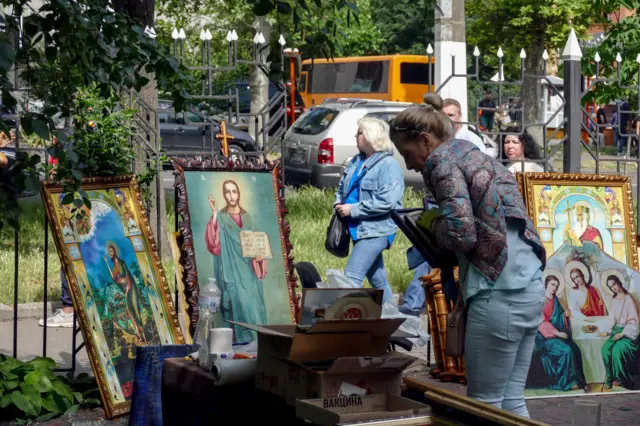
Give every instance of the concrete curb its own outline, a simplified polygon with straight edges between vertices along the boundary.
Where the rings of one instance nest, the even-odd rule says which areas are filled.
[[[18,305],[18,320],[34,318],[42,318],[44,315],[44,306],[42,302],[37,302],[35,303],[26,303]],[[0,304],[0,322],[14,321],[14,310],[12,305]],[[46,303],[47,317],[51,316],[55,310],[59,309],[63,306],[60,301],[55,301]]]
[[[35,302],[33,303],[24,303],[18,305],[18,320],[37,318],[39,319],[44,317],[43,308],[43,302]],[[13,321],[14,315],[13,305],[0,304],[0,322],[4,322]],[[60,301],[54,301],[52,302],[48,302],[46,306],[47,312],[47,317],[51,316],[55,310],[59,309],[63,306]],[[395,304],[397,306],[402,295],[402,293],[394,293],[393,295]],[[172,299],[176,298],[172,293]]]

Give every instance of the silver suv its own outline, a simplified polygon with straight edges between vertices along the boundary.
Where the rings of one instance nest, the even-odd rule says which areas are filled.
[[[311,108],[301,115],[285,135],[283,158],[286,182],[294,185],[307,184],[322,188],[336,187],[346,166],[353,156],[358,154],[356,143],[357,123],[359,119],[366,116],[378,118],[388,122],[400,112],[413,104],[407,103],[357,99],[335,99]],[[394,148],[394,156],[404,170],[405,184],[417,187],[425,187],[420,174],[407,170],[404,160]]]

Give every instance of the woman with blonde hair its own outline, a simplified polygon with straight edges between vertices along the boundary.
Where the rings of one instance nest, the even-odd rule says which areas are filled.
[[[495,159],[481,153],[479,149],[468,141],[455,139],[451,121],[444,113],[427,104],[422,106],[408,108],[397,115],[391,126],[391,138],[410,170],[422,173],[426,185],[440,206],[423,214],[418,223],[435,234],[438,245],[453,252],[457,255],[461,288],[457,302],[468,309],[464,350],[468,382],[467,393],[470,397],[524,416],[529,416],[523,394],[538,327],[541,323],[545,296],[542,274],[546,262],[545,250],[527,213],[516,182],[512,174]]]
[[[404,176],[400,166],[393,156],[393,145],[389,137],[389,125],[378,118],[364,117],[358,121],[358,128],[355,138],[359,153],[349,162],[339,183],[334,206],[337,214],[347,220],[350,235],[353,241],[353,250],[343,273],[356,284],[361,286],[366,276],[373,288],[384,290],[383,303],[391,299],[392,295],[383,260],[382,252],[390,247],[398,230],[390,214],[392,210],[401,208],[404,189]]]

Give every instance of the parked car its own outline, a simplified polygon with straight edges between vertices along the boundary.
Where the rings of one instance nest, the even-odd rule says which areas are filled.
[[[336,187],[347,164],[358,152],[355,140],[358,120],[365,116],[379,118],[388,122],[400,112],[413,104],[374,100],[352,99],[336,99],[311,108],[301,115],[285,135],[283,157],[286,181],[292,185],[307,184],[322,188]],[[394,155],[403,169],[406,184],[423,189],[424,183],[420,174],[407,170],[404,160],[394,147]]]
[[[211,151],[211,143],[216,141],[215,136],[219,131],[220,121],[212,117],[206,117],[194,111],[189,111],[176,113],[173,109],[171,102],[163,100],[159,102],[158,116],[160,124],[160,135],[162,139],[162,148],[168,152]],[[231,125],[227,124],[227,133],[234,138],[228,142],[230,153],[254,152],[258,149],[255,141],[247,132],[240,130]]]

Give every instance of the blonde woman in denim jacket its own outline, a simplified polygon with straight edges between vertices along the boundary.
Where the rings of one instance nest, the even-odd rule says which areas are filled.
[[[384,290],[383,303],[392,298],[392,292],[388,282],[382,254],[384,250],[390,248],[398,230],[390,214],[392,210],[402,208],[402,200],[404,189],[404,177],[401,167],[393,157],[393,145],[389,137],[389,125],[380,119],[365,117],[358,121],[358,130],[355,136],[359,153],[349,163],[339,183],[334,206],[337,214],[347,219],[353,243],[352,251],[345,269],[344,274],[360,287],[366,277],[373,288]]]
[[[421,219],[421,225],[435,233],[438,245],[454,252],[458,259],[461,290],[467,310],[467,318],[464,354],[467,372],[468,396],[523,416],[529,416],[523,393],[534,347],[537,328],[541,324],[545,293],[542,277],[546,257],[544,248],[526,211],[516,182],[511,173],[496,160],[482,153],[470,142],[453,139],[450,119],[429,105],[420,107],[411,107],[397,115],[391,127],[392,140],[404,158],[408,169],[422,173],[427,187],[435,197],[440,208],[427,211]]]

